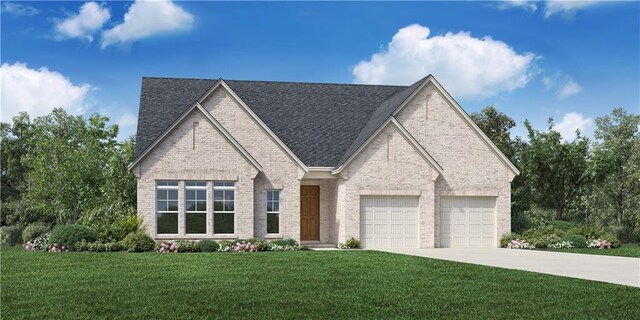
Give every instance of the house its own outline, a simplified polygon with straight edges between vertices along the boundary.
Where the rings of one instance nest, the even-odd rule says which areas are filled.
[[[485,135],[431,74],[410,86],[394,86],[160,78],[143,78],[134,162],[129,167],[137,178],[138,210],[150,235],[156,239],[181,239],[292,238],[311,244],[335,244],[353,237],[361,240],[364,248],[497,247],[501,235],[510,232],[510,183],[519,172]]]

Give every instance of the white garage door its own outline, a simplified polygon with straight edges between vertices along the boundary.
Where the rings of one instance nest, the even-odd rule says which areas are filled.
[[[363,248],[419,248],[419,228],[418,197],[380,196],[361,196],[360,205],[361,231],[361,244]]]
[[[495,234],[496,222],[495,197],[441,197],[440,222],[440,247],[496,247],[496,238]]]

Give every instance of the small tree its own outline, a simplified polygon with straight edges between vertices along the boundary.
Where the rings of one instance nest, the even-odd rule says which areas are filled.
[[[565,219],[565,212],[578,195],[582,187],[590,181],[587,159],[589,148],[589,141],[577,131],[577,138],[571,142],[563,140],[559,132],[553,130],[553,119],[549,119],[547,131],[541,132],[534,130],[528,120],[524,121],[527,129],[530,141],[529,147],[525,151],[524,163],[535,203],[542,208],[554,209],[556,213],[555,219],[560,220]]]

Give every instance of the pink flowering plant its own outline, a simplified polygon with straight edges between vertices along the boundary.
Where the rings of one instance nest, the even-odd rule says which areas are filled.
[[[70,251],[69,247],[65,245],[58,245],[56,242],[49,247],[49,252],[53,253],[68,252]]]
[[[515,240],[511,240],[507,245],[507,248],[510,249],[535,249],[535,246],[529,243],[525,240],[517,239],[513,239]]]
[[[157,252],[160,253],[178,253],[179,246],[177,242],[173,241],[167,241],[160,243],[158,246]]]
[[[588,248],[607,249],[611,249],[612,245],[609,241],[602,239],[593,239],[590,244],[589,242]]]
[[[243,242],[238,242],[234,244],[231,251],[234,252],[256,252],[256,246],[250,242],[241,241]]]

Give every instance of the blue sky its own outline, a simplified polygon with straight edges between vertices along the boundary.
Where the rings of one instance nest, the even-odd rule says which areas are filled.
[[[594,128],[593,119],[607,114],[615,107],[622,107],[633,113],[640,113],[640,2],[539,2],[517,1],[491,2],[319,2],[150,2],[1,2],[2,121],[6,121],[23,109],[35,115],[47,114],[53,107],[60,106],[74,113],[101,112],[121,126],[121,138],[135,133],[141,77],[146,76],[211,78],[345,83],[409,84],[431,72],[470,114],[492,104],[519,122],[513,134],[524,135],[523,122],[527,118],[539,129],[545,129],[547,117],[554,117],[559,129],[568,140],[577,127],[590,136]]]

